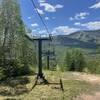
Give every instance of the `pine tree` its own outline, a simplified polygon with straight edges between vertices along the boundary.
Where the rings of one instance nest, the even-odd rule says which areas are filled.
[[[85,58],[83,54],[80,50],[78,50],[74,49],[76,50],[71,50],[66,52],[66,54],[64,62],[65,69],[66,69],[70,71],[83,71],[84,68],[86,63],[85,60]]]

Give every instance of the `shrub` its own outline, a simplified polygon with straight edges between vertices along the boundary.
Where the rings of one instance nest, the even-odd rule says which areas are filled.
[[[91,59],[93,60],[89,60],[87,63],[87,68],[86,72],[93,74],[100,74],[100,61],[97,59]]]
[[[8,60],[6,61],[7,63],[4,70],[4,75],[6,75],[8,77],[17,76],[24,75],[28,74],[32,72],[28,65],[26,63],[26,65],[21,63],[20,61],[15,59],[16,60]]]
[[[0,67],[0,80],[7,78],[6,77],[6,75],[4,73],[4,68]]]

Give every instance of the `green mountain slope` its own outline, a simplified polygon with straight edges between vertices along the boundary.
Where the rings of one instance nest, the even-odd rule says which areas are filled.
[[[91,31],[80,31],[70,34],[68,37],[75,39],[77,39],[84,42],[88,42],[97,43],[95,44],[100,43],[100,30],[93,30]]]
[[[54,40],[55,45],[60,45],[72,47],[88,48],[97,48],[97,47],[100,42],[100,30],[96,30],[94,31],[80,31],[73,33],[69,35],[59,35],[54,37],[54,39],[55,41]]]

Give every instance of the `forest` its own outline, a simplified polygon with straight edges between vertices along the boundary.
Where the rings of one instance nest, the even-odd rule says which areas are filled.
[[[30,66],[34,65],[36,61],[35,54],[33,49],[33,45],[25,36],[26,32],[26,28],[21,18],[20,12],[20,8],[16,0],[15,1],[11,0],[6,0],[8,1],[3,1],[1,6],[0,7],[0,72],[1,72],[0,76],[1,80],[3,78],[14,76],[15,76],[23,74],[26,74],[30,72],[29,66]]]

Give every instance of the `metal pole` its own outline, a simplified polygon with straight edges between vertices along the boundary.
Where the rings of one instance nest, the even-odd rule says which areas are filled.
[[[38,71],[38,76],[39,78],[43,78],[42,67],[42,40],[38,40],[38,68],[39,66]]]
[[[48,71],[50,67],[49,64],[50,66],[49,61],[49,55],[47,55],[47,67]]]

